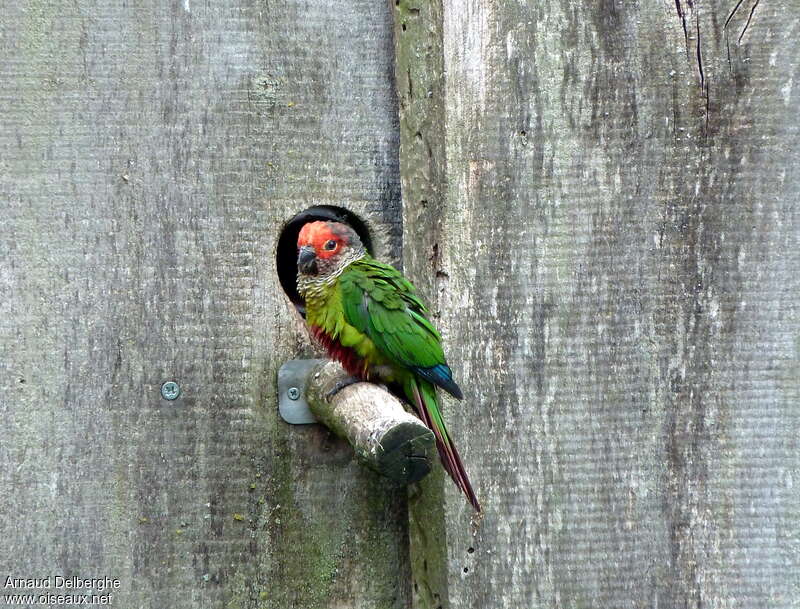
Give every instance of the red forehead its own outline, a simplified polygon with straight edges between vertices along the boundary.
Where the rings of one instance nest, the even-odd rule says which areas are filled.
[[[315,221],[304,225],[299,233],[298,242],[298,247],[309,245],[314,246],[316,250],[329,240],[342,241],[346,241],[346,235],[341,231],[337,231],[335,225],[322,221]]]

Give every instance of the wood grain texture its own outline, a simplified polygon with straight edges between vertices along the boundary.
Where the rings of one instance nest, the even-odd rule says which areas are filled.
[[[349,448],[319,427],[291,427],[277,419],[276,370],[286,360],[311,353],[304,327],[280,291],[274,266],[275,242],[284,222],[311,204],[347,205],[370,223],[381,258],[398,259],[401,230],[390,12],[367,1],[325,2],[95,2],[2,2],[0,90],[0,399],[0,574],[28,578],[55,574],[120,578],[114,607],[406,607],[409,594],[405,496],[356,463]],[[179,382],[183,395],[173,403],[161,399],[158,388],[165,379]]]
[[[487,0],[402,1],[395,14],[397,54],[401,115],[401,168],[433,165],[444,188],[442,197],[425,199],[404,187],[404,255],[411,278],[430,289],[448,355],[467,397],[462,403],[445,402],[445,414],[486,513],[476,527],[455,488],[444,482],[445,518],[434,518],[427,538],[413,538],[412,554],[440,563],[437,543],[446,543],[444,575],[433,582],[437,606],[420,592],[417,607],[483,608],[689,607],[723,609],[800,607],[800,495],[796,481],[800,470],[798,267],[799,126],[800,26],[789,2],[745,3],[724,26],[737,2],[588,2],[500,3]],[[421,136],[441,137],[427,148],[414,145],[409,89],[400,77],[411,73],[436,84],[439,68],[440,124]],[[441,59],[417,52],[418,36],[441,30]],[[426,213],[441,218],[434,231],[415,222]],[[415,585],[428,585],[415,569]]]
[[[446,190],[444,69],[443,60],[442,8],[439,2],[417,2],[413,0],[401,0],[394,5],[395,70],[400,122],[400,166],[403,206],[404,242],[411,245],[403,251],[403,269],[430,303],[436,304],[435,296],[443,278],[439,272],[439,242]],[[409,510],[410,547],[414,607],[436,607],[446,600],[448,579],[444,487],[451,482],[442,468],[438,467],[419,484],[419,491],[410,493]],[[439,323],[439,312],[434,306],[430,312],[435,325]],[[461,440],[455,437],[456,446]]]

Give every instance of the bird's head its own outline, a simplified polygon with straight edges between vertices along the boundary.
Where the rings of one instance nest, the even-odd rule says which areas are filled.
[[[298,270],[301,275],[325,277],[337,273],[347,265],[363,256],[365,251],[360,239],[356,232],[346,224],[326,221],[316,221],[305,224],[300,231],[298,239],[298,255],[297,264]]]

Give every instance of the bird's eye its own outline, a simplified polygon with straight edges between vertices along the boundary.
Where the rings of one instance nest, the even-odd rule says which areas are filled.
[[[336,247],[336,241],[332,240],[328,240],[324,245],[324,249],[330,251],[334,250]]]

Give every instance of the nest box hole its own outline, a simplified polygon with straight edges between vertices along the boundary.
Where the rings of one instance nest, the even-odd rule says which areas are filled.
[[[373,255],[372,241],[366,223],[352,212],[340,207],[323,205],[311,207],[296,215],[285,224],[279,238],[277,247],[276,262],[279,280],[284,291],[301,314],[305,317],[305,309],[304,302],[297,291],[296,283],[297,271],[297,240],[301,229],[306,223],[320,220],[345,223],[355,230],[368,252]]]

